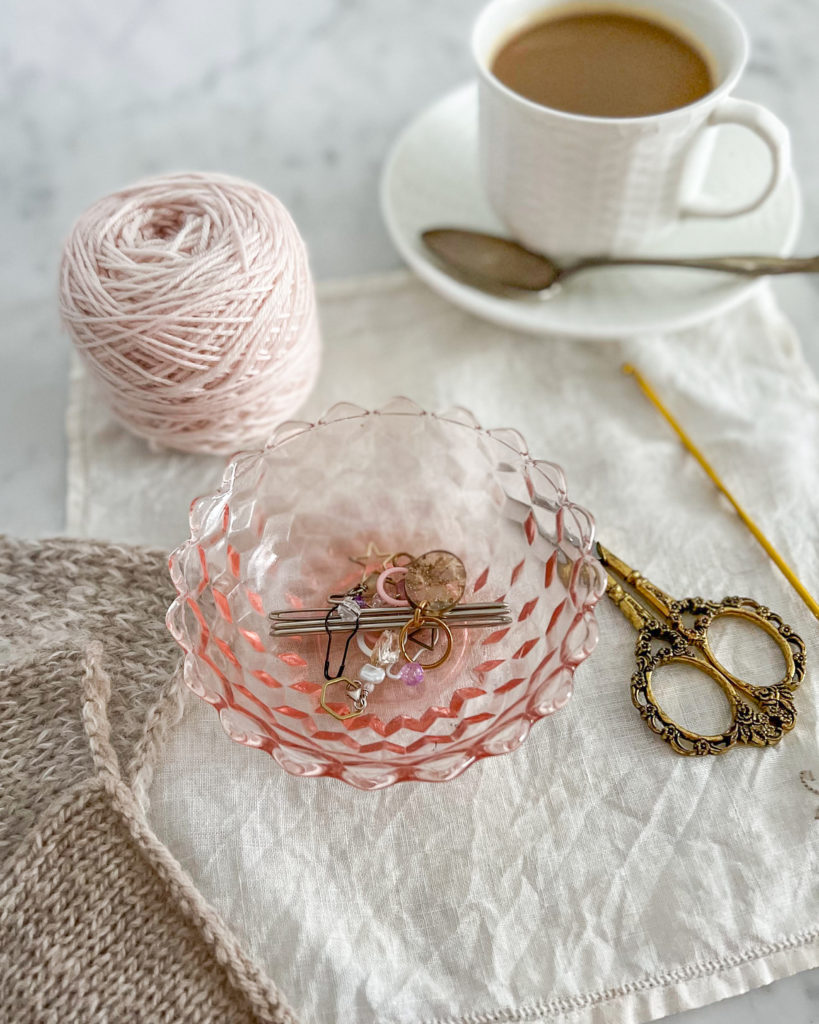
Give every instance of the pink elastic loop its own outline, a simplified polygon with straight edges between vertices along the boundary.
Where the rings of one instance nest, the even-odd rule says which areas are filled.
[[[396,607],[405,607],[409,605],[408,601],[394,598],[386,593],[384,583],[389,577],[398,575],[401,578],[407,574],[407,568],[394,566],[386,569],[379,575],[376,586],[377,593],[386,604]]]

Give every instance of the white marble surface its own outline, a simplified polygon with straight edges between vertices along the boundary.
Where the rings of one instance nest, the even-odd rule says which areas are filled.
[[[342,276],[400,265],[380,221],[376,192],[380,165],[393,138],[410,116],[438,95],[471,75],[465,33],[482,0],[315,0],[297,5],[277,0],[218,0],[206,5],[190,0],[116,0],[6,0],[0,7],[0,321],[3,361],[0,394],[1,465],[0,529],[28,537],[56,533],[64,526],[65,460],[64,419],[68,344],[58,325],[55,294],[60,245],[75,216],[97,196],[146,174],[175,169],[215,169],[247,176],[272,190],[288,205],[307,240],[317,277]],[[819,4],[814,0],[732,0],[749,27],[754,53],[739,94],[766,103],[792,127],[795,163],[805,192],[805,221],[799,251],[819,253],[819,143],[814,99],[819,91]],[[799,1024],[819,1021],[819,972],[811,972],[676,1018],[689,1024],[761,1024],[780,1019]],[[776,283],[782,304],[796,324],[813,367],[819,372],[819,278]]]

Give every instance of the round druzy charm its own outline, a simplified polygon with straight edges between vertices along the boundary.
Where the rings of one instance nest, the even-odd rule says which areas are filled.
[[[422,607],[434,614],[444,612],[458,603],[463,595],[466,583],[466,572],[463,561],[451,552],[443,550],[432,550],[418,557],[408,566],[404,580],[404,586],[407,598],[415,607]]]
[[[420,685],[424,679],[424,670],[422,666],[414,662],[409,662],[402,667],[400,674],[400,679],[406,686],[414,688]]]

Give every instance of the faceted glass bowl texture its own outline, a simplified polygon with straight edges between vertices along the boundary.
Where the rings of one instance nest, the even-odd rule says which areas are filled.
[[[336,405],[317,423],[293,422],[280,426],[264,450],[237,455],[227,468],[220,491],[192,503],[190,539],[170,556],[170,570],[178,595],[167,613],[168,627],[185,652],[184,679],[192,691],[217,709],[223,728],[234,741],[267,751],[286,771],[299,776],[332,776],[361,789],[376,789],[406,780],[443,781],[454,778],[480,758],[514,751],[526,738],[532,723],[561,709],[571,696],[574,671],[596,646],[595,604],[604,591],[604,574],[593,553],[594,526],[590,514],[568,500],[563,472],[556,465],[533,458],[517,430],[484,430],[466,409],[429,414],[406,399],[397,399],[372,412],[348,404]],[[375,689],[362,716],[341,723],[320,707],[326,635],[270,638],[268,614],[273,610],[326,608],[328,595],[347,589],[361,578],[362,568],[350,558],[365,553],[371,543],[378,552],[449,550],[461,557],[468,573],[464,602],[503,600],[511,607],[512,624],[496,628],[455,630],[452,657],[414,690],[389,677]],[[344,674],[353,677],[367,659],[352,641]],[[333,668],[344,642],[333,642]]]

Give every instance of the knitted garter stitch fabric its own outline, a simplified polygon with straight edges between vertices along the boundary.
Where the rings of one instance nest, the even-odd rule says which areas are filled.
[[[181,714],[183,699],[175,646],[164,626],[164,613],[173,596],[164,553],[83,541],[21,542],[0,538],[0,810],[0,1021],[12,1024],[118,1024],[124,1022],[203,1024],[297,1024],[278,990],[243,953],[237,941],[151,829],[146,817],[147,797],[154,762],[166,734]]]

